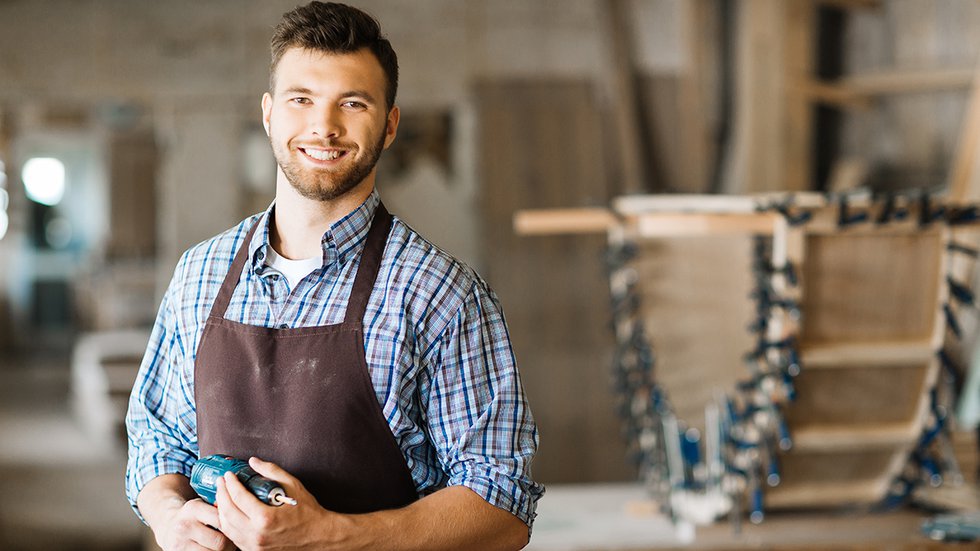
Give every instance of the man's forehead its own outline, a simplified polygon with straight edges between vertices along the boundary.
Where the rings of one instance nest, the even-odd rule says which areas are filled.
[[[292,47],[285,52],[276,67],[276,75],[277,88],[282,89],[290,87],[308,85],[303,81],[313,79],[337,79],[342,78],[363,81],[366,85],[372,81],[384,87],[385,75],[379,61],[369,49],[365,48],[352,52],[330,52],[298,47]]]

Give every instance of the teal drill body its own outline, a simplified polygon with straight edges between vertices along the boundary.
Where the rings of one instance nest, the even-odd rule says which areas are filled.
[[[214,505],[216,498],[217,482],[227,471],[235,474],[245,487],[262,502],[272,506],[277,506],[287,503],[295,505],[295,501],[287,497],[282,487],[276,482],[260,475],[249,466],[247,461],[219,454],[205,457],[198,460],[193,467],[190,482],[191,486],[200,497],[208,503]]]

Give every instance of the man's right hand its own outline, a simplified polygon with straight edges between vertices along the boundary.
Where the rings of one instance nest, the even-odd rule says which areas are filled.
[[[187,477],[175,474],[166,474],[153,479],[146,484],[137,498],[137,506],[152,530],[159,546],[165,551],[201,550],[218,551],[234,551],[235,545],[219,531],[219,520],[217,508],[201,500],[191,488]]]
[[[152,526],[158,544],[165,551],[201,550],[218,551],[232,551],[236,548],[233,543],[219,531],[213,527],[219,526],[219,520],[217,508],[198,498],[186,502],[178,509],[168,516],[164,516],[161,520],[160,527]]]

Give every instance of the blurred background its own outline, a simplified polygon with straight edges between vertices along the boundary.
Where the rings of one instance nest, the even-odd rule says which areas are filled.
[[[980,46],[980,2],[961,0],[353,0],[380,20],[400,59],[402,121],[394,147],[381,158],[378,183],[387,206],[430,240],[475,267],[497,291],[505,308],[523,378],[543,437],[535,477],[548,484],[624,482],[637,477],[621,433],[609,372],[613,347],[603,236],[532,238],[515,235],[511,221],[518,209],[603,206],[623,194],[845,190],[859,186],[888,191],[947,188],[964,135]],[[274,193],[275,164],[260,119],[260,97],[268,84],[268,40],[281,14],[295,6],[295,0],[0,0],[0,549],[139,549],[145,535],[123,496],[125,445],[121,424],[127,395],[161,296],[182,250],[267,207]],[[684,312],[662,321],[668,348],[706,351],[739,370],[739,356],[753,345],[743,328],[752,316],[739,279],[728,293],[673,289],[658,297],[665,312]],[[705,335],[698,323],[731,313],[730,333]],[[729,267],[725,249],[701,249],[720,268]],[[976,325],[966,320],[968,349]]]

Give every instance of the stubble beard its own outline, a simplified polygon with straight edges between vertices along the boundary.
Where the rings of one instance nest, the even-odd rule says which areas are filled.
[[[321,202],[331,201],[343,196],[355,188],[371,173],[381,156],[386,135],[383,129],[379,138],[359,159],[352,164],[335,171],[323,169],[317,170],[301,166],[300,156],[301,152],[291,150],[288,145],[282,146],[276,140],[270,139],[275,158],[290,185],[304,198]]]

